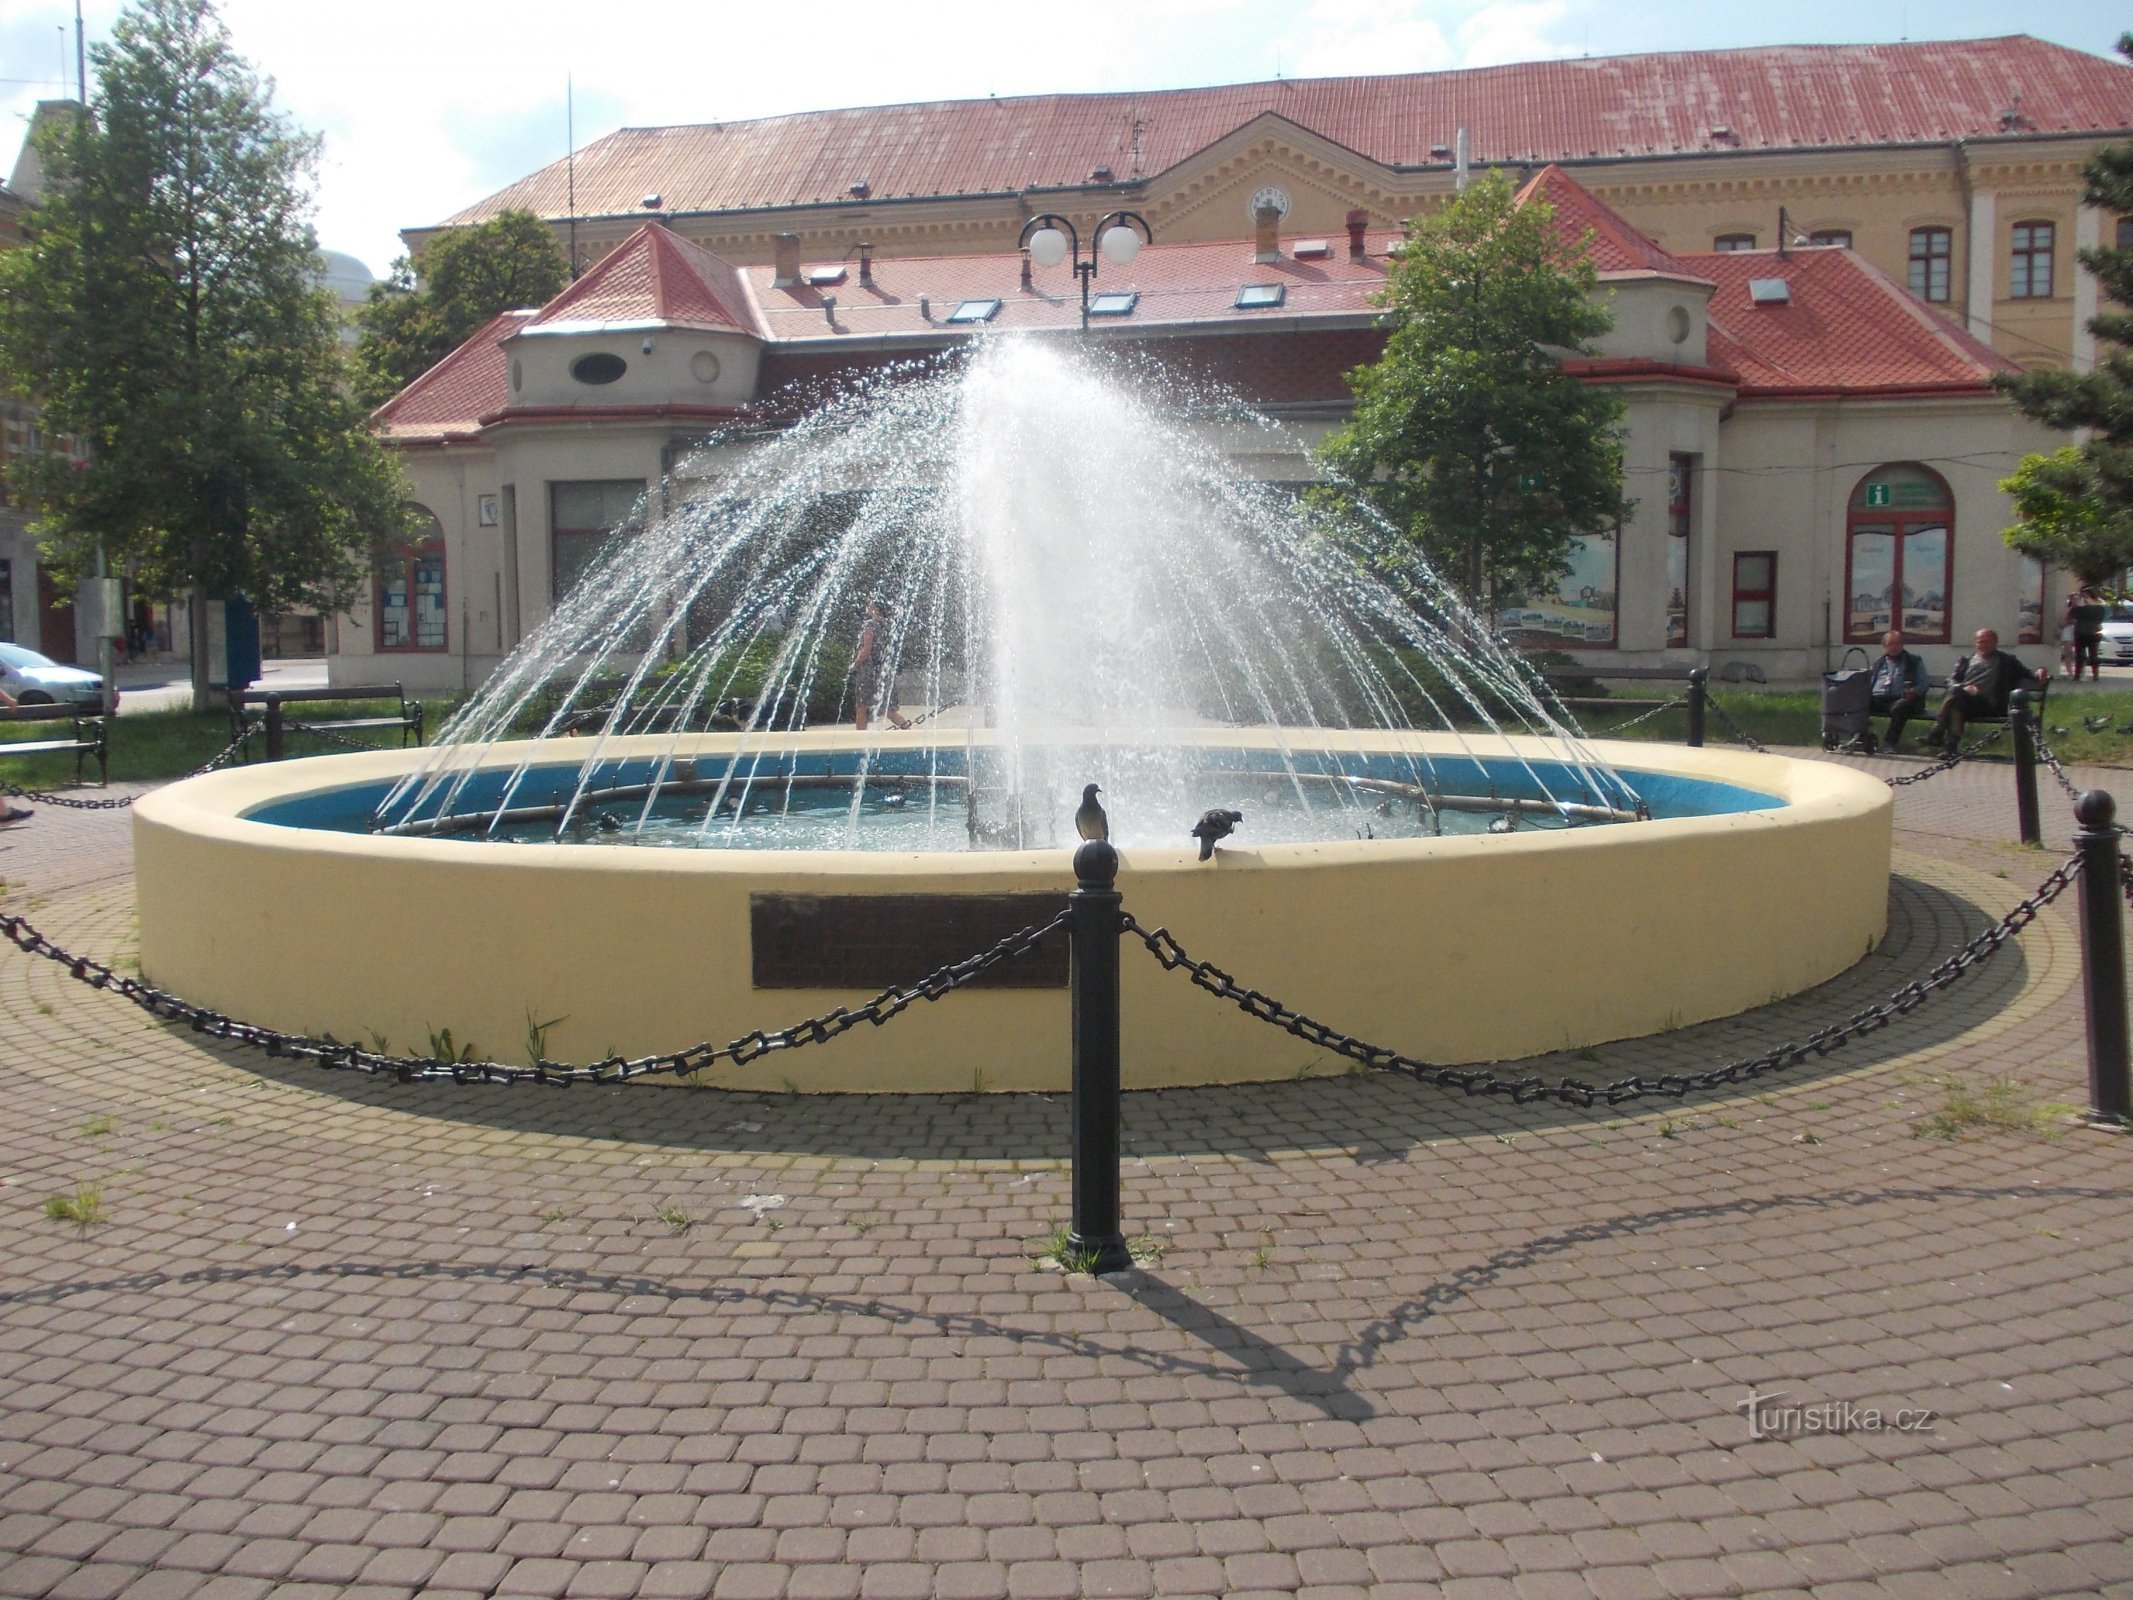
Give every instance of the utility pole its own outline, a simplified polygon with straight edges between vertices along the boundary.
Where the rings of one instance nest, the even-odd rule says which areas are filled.
[[[118,602],[117,586],[110,582],[106,549],[103,535],[99,532],[96,543],[94,572],[96,581],[97,605],[92,609],[97,619],[99,636],[97,641],[98,669],[102,679],[102,710],[107,717],[115,712],[118,697],[115,676],[116,663],[112,629],[122,623],[122,607]],[[81,107],[77,127],[85,134],[89,111],[86,84],[85,27],[80,0],[75,1],[75,21],[78,99]]]

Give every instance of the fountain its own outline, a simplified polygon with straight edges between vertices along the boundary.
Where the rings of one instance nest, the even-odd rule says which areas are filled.
[[[1824,764],[1591,742],[1551,710],[1544,685],[1383,529],[1311,504],[1299,447],[1243,408],[1199,396],[1184,421],[1161,373],[1010,339],[947,371],[885,375],[775,431],[722,437],[685,465],[427,750],[344,756],[208,775],[146,797],[136,811],[144,972],[187,997],[284,1028],[421,1048],[445,1029],[501,1058],[529,1036],[561,1060],[668,1049],[784,1023],[959,957],[1057,908],[1084,784],[1101,785],[1129,909],[1258,986],[1360,1035],[1441,1060],[1491,1059],[1620,1037],[1738,1010],[1831,976],[1872,946],[1884,924],[1889,807],[1885,788]],[[1059,1087],[1067,1067],[1060,964],[1035,960],[1013,980],[723,1080],[828,1090]],[[1128,1082],[1194,1082],[1294,1074],[1331,1058],[1192,997],[1151,964],[1127,969]],[[1209,806],[1242,811],[1242,824],[1204,864],[1190,830]],[[874,661],[853,667],[850,643],[871,600]]]

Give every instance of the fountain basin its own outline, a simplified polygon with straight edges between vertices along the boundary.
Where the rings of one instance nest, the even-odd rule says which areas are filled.
[[[661,1052],[771,1029],[867,996],[853,988],[754,987],[751,897],[1060,895],[1072,887],[1071,849],[978,853],[609,849],[341,833],[260,820],[258,813],[401,777],[425,752],[381,751],[226,770],[154,791],[134,807],[143,975],[192,1002],[273,1027],[423,1053],[441,1030],[493,1060],[525,1060],[529,1020],[548,1023],[546,1053],[558,1061]],[[1180,821],[1178,847],[1123,846],[1119,882],[1129,912],[1250,985],[1353,1035],[1445,1063],[1496,1060],[1657,1032],[1757,1006],[1832,977],[1869,952],[1885,930],[1892,799],[1884,783],[1834,765],[1734,752],[1619,743],[1594,747],[1630,779],[1731,785],[1773,802],[1760,808],[1612,826],[1460,837],[1254,844],[1248,828],[1202,865]],[[986,988],[915,1006],[893,1021],[696,1080],[753,1089],[837,1092],[1065,1089],[1070,1079],[1067,998],[1063,988]],[[1340,1059],[1242,1015],[1129,946],[1122,954],[1123,1068],[1130,1087],[1246,1081],[1341,1069]],[[1406,753],[1417,735],[1221,729],[1223,746]],[[916,737],[822,732],[779,741],[800,757],[920,747]],[[610,740],[614,754],[726,756],[736,735]],[[491,748],[484,764],[580,760],[580,743]],[[1483,753],[1552,760],[1542,740],[1487,740]],[[1424,734],[1422,746],[1462,755],[1484,742]]]

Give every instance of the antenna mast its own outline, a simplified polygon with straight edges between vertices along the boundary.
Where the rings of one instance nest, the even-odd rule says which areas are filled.
[[[574,170],[574,89],[571,76],[566,73],[566,117],[568,205],[568,231],[571,280],[576,281],[579,276],[579,263],[577,243],[577,211],[575,201]]]

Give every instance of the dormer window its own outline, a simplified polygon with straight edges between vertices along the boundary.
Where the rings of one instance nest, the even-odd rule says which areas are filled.
[[[1262,309],[1280,307],[1285,302],[1286,283],[1249,284],[1241,287],[1234,302],[1234,309]]]
[[[999,298],[965,299],[944,319],[947,324],[982,324],[990,321],[1001,310],[1002,302]]]

